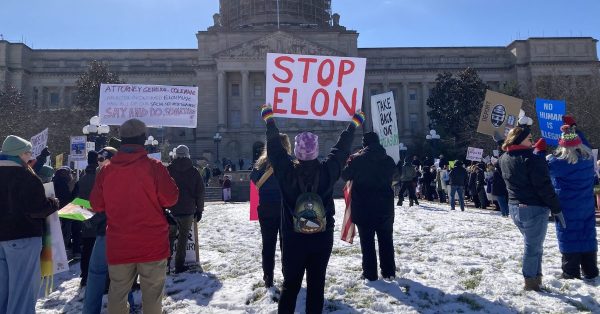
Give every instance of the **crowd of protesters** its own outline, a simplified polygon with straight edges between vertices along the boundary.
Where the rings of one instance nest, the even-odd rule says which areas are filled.
[[[270,106],[263,106],[261,113],[266,125],[266,143],[263,153],[252,166],[251,179],[259,191],[258,215],[262,240],[262,259],[263,279],[266,289],[274,286],[275,254],[279,237],[283,279],[278,307],[279,313],[293,313],[305,272],[307,279],[306,312],[322,313],[326,273],[333,246],[334,215],[333,186],[340,178],[350,183],[351,219],[358,229],[362,254],[362,280],[378,280],[377,251],[381,278],[393,281],[396,275],[393,239],[395,186],[398,198],[396,206],[402,206],[407,196],[409,207],[420,205],[419,200],[449,204],[451,210],[455,210],[457,201],[461,211],[466,210],[465,200],[470,200],[476,208],[496,207],[504,218],[510,216],[522,235],[525,244],[522,266],[525,290],[540,290],[542,282],[542,256],[549,215],[555,217],[559,250],[562,256],[562,276],[566,279],[580,278],[591,279],[598,276],[594,186],[598,184],[589,144],[572,117],[565,117],[558,149],[550,155],[543,141],[533,142],[531,135],[531,121],[523,120],[502,139],[497,140],[501,154],[488,163],[479,162],[466,166],[459,160],[452,163],[442,154],[437,161],[427,157],[422,161],[416,156],[395,162],[385,152],[376,133],[363,132],[362,149],[353,153],[351,149],[355,131],[366,120],[363,112],[357,112],[325,159],[319,160],[319,136],[311,132],[302,132],[295,137],[293,151],[288,136],[279,132]],[[88,153],[88,164],[81,179],[75,180],[68,166],[55,171],[42,163],[50,153],[45,149],[31,168],[27,162],[33,160],[31,143],[13,134],[4,140],[0,154],[0,180],[4,183],[0,195],[0,277],[4,288],[0,289],[0,313],[30,313],[34,311],[40,276],[39,257],[45,218],[77,198],[89,200],[94,215],[83,222],[66,219],[62,221],[63,238],[72,258],[81,257],[81,286],[87,286],[83,313],[100,313],[103,295],[108,291],[108,313],[128,313],[132,302],[131,291],[137,284],[141,288],[143,313],[161,313],[166,276],[173,258],[175,273],[189,271],[184,262],[186,245],[191,227],[202,219],[204,207],[204,192],[213,172],[208,166],[200,169],[193,166],[189,148],[183,145],[178,146],[168,167],[148,156],[143,145],[149,131],[141,120],[131,119],[119,128],[120,147]],[[231,200],[231,178],[225,174],[222,183],[224,201]],[[42,182],[53,182],[57,198],[46,197]],[[236,166],[224,158],[223,167],[227,172]],[[26,274],[27,278],[16,281],[15,274]],[[241,158],[237,165],[243,170],[245,163]],[[375,247],[375,235],[378,240],[378,251]]]

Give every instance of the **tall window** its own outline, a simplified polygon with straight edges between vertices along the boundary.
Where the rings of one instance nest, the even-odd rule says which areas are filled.
[[[50,106],[54,107],[58,107],[59,103],[59,94],[57,92],[54,92],[50,93]]]
[[[240,85],[237,83],[232,83],[230,89],[231,87],[231,89],[230,93],[232,97],[239,97],[240,95]]]
[[[241,115],[240,110],[231,110],[229,113],[229,127],[232,128],[240,128],[241,126]]]
[[[254,83],[253,87],[254,91],[254,95],[255,97],[259,97],[263,96],[263,84],[261,83]]]
[[[408,90],[409,100],[412,101],[416,101],[417,99],[417,90],[415,89],[410,89]]]
[[[418,114],[414,113],[411,113],[409,116],[409,125],[412,133],[416,132],[419,128]]]

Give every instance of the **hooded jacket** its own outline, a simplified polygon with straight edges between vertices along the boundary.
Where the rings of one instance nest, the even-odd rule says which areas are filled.
[[[204,200],[205,186],[199,171],[194,167],[190,158],[176,158],[167,168],[170,175],[174,180],[179,190],[179,195],[177,203],[169,208],[174,216],[191,215],[202,212],[204,208]]]
[[[4,160],[0,154],[0,199],[0,241],[6,241],[34,237],[41,237],[43,234],[44,219],[58,209],[57,205],[46,197],[43,185],[40,179],[36,176],[32,170],[17,163],[11,160]]]
[[[283,236],[294,234],[292,214],[296,201],[301,193],[298,177],[302,176],[304,182],[314,182],[315,175],[319,175],[319,182],[316,193],[320,196],[325,207],[327,221],[326,230],[333,233],[335,209],[333,199],[333,186],[340,176],[345,163],[349,156],[355,129],[354,125],[350,124],[346,130],[342,132],[338,140],[325,160],[321,162],[317,160],[301,161],[296,165],[289,157],[279,138],[279,131],[274,122],[267,123],[267,139],[268,157],[282,191],[282,227],[281,231]],[[312,235],[296,234],[300,236],[310,236]]]
[[[103,167],[98,174],[90,198],[92,209],[96,212],[105,212],[107,220],[106,239],[106,248],[108,264],[144,263],[166,259],[169,255],[168,225],[164,213],[164,209],[176,205],[179,193],[176,184],[160,161],[149,158],[141,145],[132,145],[126,144],[121,146],[120,151],[111,159],[111,163]]]
[[[599,249],[596,234],[595,204],[593,192],[594,178],[594,169],[593,160],[590,159],[586,160],[580,159],[576,164],[569,164],[567,161],[551,156],[548,164],[553,186],[559,199],[560,204],[567,228],[562,228],[557,222],[556,227],[559,248],[562,253],[574,253],[595,252]]]
[[[387,155],[385,149],[378,143],[372,143],[351,156],[341,174],[342,179],[346,181],[353,180],[351,193],[352,221],[358,225],[370,225],[383,218],[394,217],[394,194],[392,188],[392,177],[396,166],[393,159]]]

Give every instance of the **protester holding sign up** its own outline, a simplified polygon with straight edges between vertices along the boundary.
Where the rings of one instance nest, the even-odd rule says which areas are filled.
[[[40,269],[40,254],[42,247],[42,241],[43,229],[46,217],[58,210],[58,201],[53,198],[47,198],[41,181],[27,165],[32,156],[32,144],[19,136],[9,135],[3,142],[0,154],[0,181],[2,185],[0,194],[0,313],[11,313],[22,314],[35,313],[35,308],[41,276]]]
[[[598,276],[599,272],[597,262],[598,241],[596,235],[596,223],[593,191],[594,183],[594,167],[592,151],[588,146],[584,145],[581,138],[570,125],[563,125],[561,129],[562,133],[558,141],[559,147],[553,155],[548,156],[548,164],[554,187],[557,192],[567,228],[562,227],[557,221],[556,228],[559,247],[562,257],[562,277],[566,279],[581,278],[592,279]]]
[[[562,213],[558,197],[555,192],[551,182],[546,162],[544,158],[533,154],[530,126],[526,124],[517,126],[511,130],[503,144],[503,148],[506,152],[499,160],[509,197],[509,212],[515,224],[523,235],[525,244],[522,266],[522,272],[525,283],[524,289],[540,291],[542,282],[542,266],[543,244],[546,234],[549,214],[558,215]]]
[[[322,163],[317,159],[319,152],[318,136],[310,132],[302,132],[295,137],[294,153],[299,162],[292,162],[281,142],[278,129],[275,124],[271,106],[264,106],[260,112],[267,126],[267,143],[268,157],[282,191],[282,257],[284,280],[278,308],[278,313],[294,313],[297,295],[300,290],[305,270],[307,274],[307,290],[306,309],[307,313],[322,313],[326,270],[333,245],[334,214],[335,210],[333,199],[333,186],[338,179],[349,155],[356,127],[360,127],[366,118],[362,112],[355,113],[352,121],[342,134],[326,159]]]

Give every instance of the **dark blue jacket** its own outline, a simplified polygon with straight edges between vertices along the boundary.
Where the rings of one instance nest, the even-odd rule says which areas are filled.
[[[594,168],[593,161],[580,159],[576,164],[569,164],[567,161],[551,157],[548,164],[553,185],[558,196],[566,224],[567,229],[563,229],[557,222],[556,227],[559,244],[559,248],[562,253],[595,252],[598,250],[598,246],[596,236],[595,206],[593,190],[594,176]]]
[[[275,204],[281,205],[281,192],[275,175],[271,175],[258,190],[259,194],[259,201],[260,205]],[[264,174],[266,169],[259,169],[253,168],[250,177],[251,181],[255,184],[259,182],[261,178]]]

